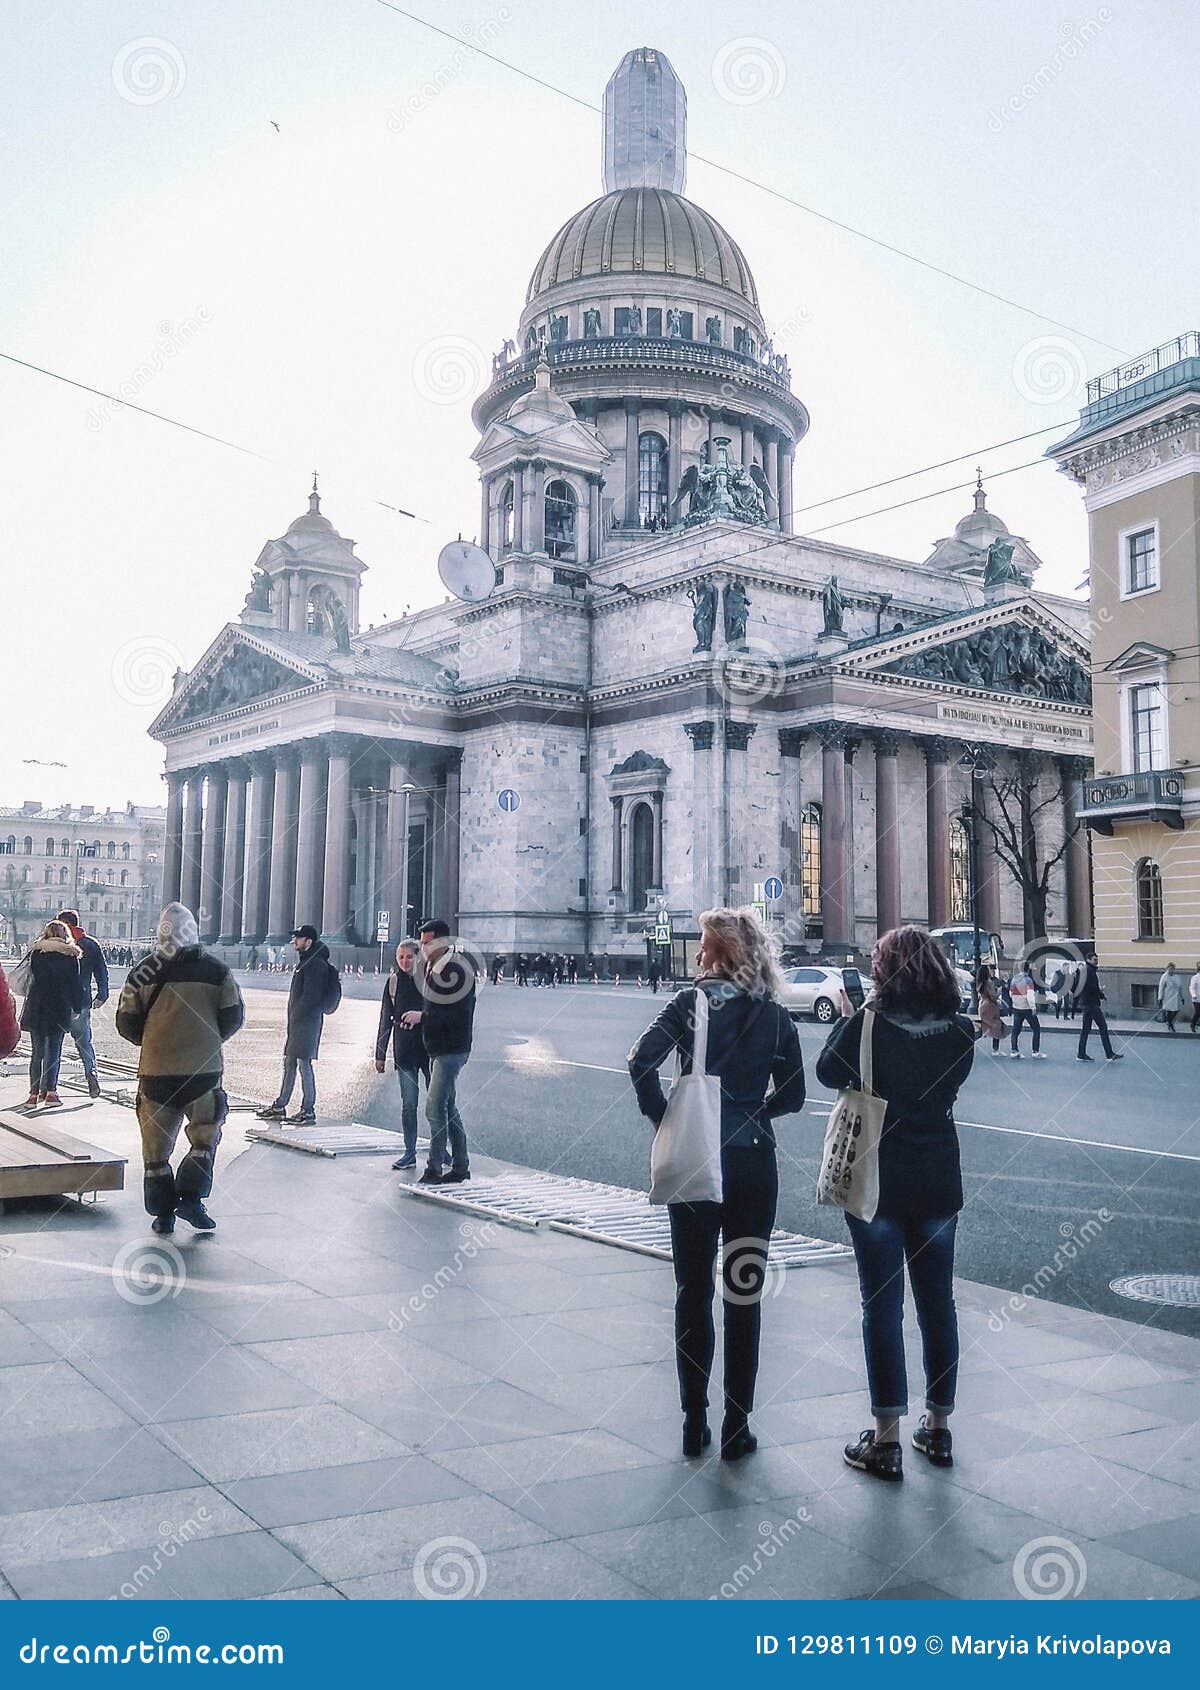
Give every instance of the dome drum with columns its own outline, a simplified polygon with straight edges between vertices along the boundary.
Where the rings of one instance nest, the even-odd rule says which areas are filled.
[[[792,455],[809,425],[781,358],[764,348],[764,324],[746,258],[714,221],[684,198],[686,100],[665,56],[642,48],[624,58],[605,95],[605,194],[567,222],[537,262],[516,346],[476,405],[481,540],[496,566],[496,588],[484,599],[446,602],[363,631],[357,609],[362,563],[310,495],[309,509],[260,552],[241,616],[223,628],[151,727],[166,756],[165,893],[199,905],[202,933],[236,960],[312,921],[344,960],[377,961],[379,924],[392,940],[422,914],[439,913],[484,952],[553,950],[607,957],[626,974],[649,960],[653,931],[669,927],[675,967],[693,959],[701,910],[782,891],[763,905],[772,931],[792,952],[861,957],[897,921],[968,922],[973,903],[1011,955],[1028,935],[1030,910],[984,829],[974,870],[962,816],[974,764],[1038,789],[1034,824],[1042,860],[1051,860],[1049,933],[1091,933],[1087,844],[1074,819],[1092,748],[1086,604],[1033,590],[1037,556],[988,506],[981,477],[971,509],[921,563],[791,534]]]

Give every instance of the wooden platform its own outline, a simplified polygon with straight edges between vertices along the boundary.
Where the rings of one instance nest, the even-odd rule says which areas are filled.
[[[0,1111],[0,1201],[16,1197],[74,1195],[123,1189],[126,1159],[75,1137],[63,1130],[61,1114],[24,1116],[17,1111]]]

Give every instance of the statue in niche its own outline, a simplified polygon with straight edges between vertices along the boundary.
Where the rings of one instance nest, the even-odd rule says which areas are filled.
[[[326,604],[327,614],[337,648],[340,653],[349,653],[351,649],[347,613],[341,599],[330,591]]]
[[[697,637],[693,652],[711,651],[714,633],[717,607],[717,588],[710,583],[693,585],[688,591],[688,597],[693,606],[693,626]]]
[[[245,597],[243,610],[257,612],[268,612],[271,607],[271,582],[266,572],[260,569],[255,571],[250,588]]]
[[[599,338],[601,325],[600,312],[595,308],[589,308],[584,311],[583,324],[583,335],[585,340]]]
[[[567,336],[568,319],[565,315],[551,316],[549,338],[550,344],[556,346],[565,343]]]
[[[629,308],[629,326],[628,331],[631,336],[641,336],[643,332],[643,314],[642,309],[638,304]]]
[[[725,640],[727,645],[742,645],[746,638],[750,601],[744,585],[738,578],[724,587],[723,606]]]
[[[721,318],[717,315],[711,315],[706,318],[705,328],[706,338],[710,344],[720,345],[722,341],[722,329]]]
[[[679,308],[672,307],[667,310],[666,318],[667,338],[672,339],[682,339],[682,315]]]
[[[1011,540],[997,539],[992,542],[986,555],[983,577],[983,588],[1008,584],[1025,585],[1021,572],[1013,560],[1014,545]]]
[[[839,587],[837,576],[832,574],[821,595],[824,623],[822,631],[824,635],[840,635],[844,633],[844,616],[845,602]]]

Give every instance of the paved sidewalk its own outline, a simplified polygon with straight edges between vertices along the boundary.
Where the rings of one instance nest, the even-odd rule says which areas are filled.
[[[400,1195],[386,1157],[319,1159],[257,1145],[220,1164],[214,1237],[196,1238],[184,1224],[166,1251],[149,1234],[134,1159],[128,1192],[89,1207],[12,1206],[0,1220],[1,1594],[23,1598],[413,1598],[428,1594],[569,1598],[1013,1597],[1061,1578],[1086,1597],[1183,1599],[1200,1597],[1200,1460],[1196,1441],[1200,1341],[1043,1302],[1015,1309],[1008,1293],[970,1282],[957,1286],[965,1349],[953,1471],[934,1472],[907,1448],[905,1484],[887,1487],[843,1467],[840,1445],[867,1422],[853,1264],[794,1270],[779,1277],[765,1309],[757,1455],[739,1465],[680,1461],[671,1343],[670,1265],[554,1234],[532,1235],[461,1217]],[[71,1116],[68,1131],[132,1151],[132,1112],[105,1103]]]

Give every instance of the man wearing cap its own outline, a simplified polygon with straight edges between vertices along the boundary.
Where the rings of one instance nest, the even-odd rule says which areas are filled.
[[[451,946],[449,925],[438,917],[423,922],[419,929],[420,959],[418,978],[423,1007],[405,1011],[399,1019],[406,1028],[420,1028],[430,1067],[425,1114],[430,1126],[429,1158],[418,1184],[458,1184],[470,1179],[467,1139],[456,1101],[456,1080],[470,1056],[475,1002],[475,970],[470,960],[456,955]],[[451,1165],[445,1168],[448,1152]]]
[[[334,1012],[341,998],[340,978],[315,927],[306,923],[293,931],[292,942],[298,958],[290,984],[287,1013],[287,1027],[281,1085],[275,1102],[257,1112],[259,1119],[285,1121],[290,1125],[310,1125],[315,1123],[316,1086],[314,1068],[326,1014]],[[286,1113],[298,1074],[301,1082],[301,1106],[297,1113],[288,1117]]]

